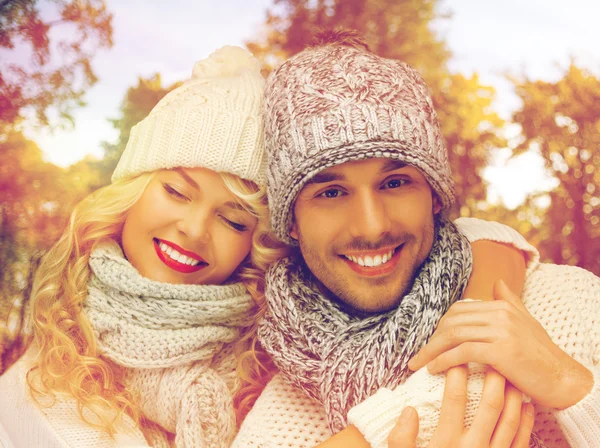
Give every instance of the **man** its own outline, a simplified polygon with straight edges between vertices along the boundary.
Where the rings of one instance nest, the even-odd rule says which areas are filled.
[[[322,405],[330,430],[336,433],[352,422],[373,446],[382,443],[404,404],[415,404],[424,425],[419,403],[428,400],[412,392],[443,381],[443,376],[432,376],[423,368],[410,378],[411,388],[403,386],[411,371],[427,364],[433,373],[469,362],[488,363],[538,405],[535,433],[547,446],[592,446],[600,443],[600,333],[600,279],[576,267],[530,264],[521,302],[500,282],[495,287],[496,302],[458,302],[469,278],[472,254],[467,240],[445,216],[454,199],[453,182],[441,133],[427,88],[418,74],[405,64],[375,56],[354,36],[342,33],[341,40],[306,49],[288,60],[269,77],[265,100],[266,142],[269,155],[268,187],[273,229],[281,240],[299,246],[299,254],[276,263],[267,276],[268,311],[258,335],[291,388],[274,378],[244,424],[242,434],[254,425],[256,437],[268,438],[264,432],[283,430],[276,425],[289,424],[315,432],[314,402],[297,394],[298,390]],[[482,390],[483,370],[472,369],[469,390]],[[268,418],[274,408],[286,411],[289,422]],[[428,420],[431,432],[436,428],[439,409]],[[434,399],[427,405],[434,408],[440,404]]]

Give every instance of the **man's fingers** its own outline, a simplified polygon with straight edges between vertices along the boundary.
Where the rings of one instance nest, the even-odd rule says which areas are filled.
[[[470,439],[475,446],[485,446],[489,443],[504,406],[505,398],[505,378],[493,369],[488,366],[486,370],[486,374],[481,401],[468,433],[473,436]]]
[[[511,384],[506,383],[504,406],[499,421],[494,432],[490,446],[492,448],[509,447],[511,444],[520,426],[521,422],[522,393]]]
[[[405,407],[403,410],[394,427],[388,437],[388,448],[415,448],[419,429],[419,422],[417,413],[415,409],[411,407]]]
[[[533,404],[529,403],[523,403],[521,413],[521,419],[519,428],[511,446],[511,448],[528,448],[534,424],[535,416],[535,412]]]
[[[438,426],[436,432],[449,439],[454,436],[462,434],[464,428],[463,423],[467,400],[467,383],[468,371],[467,366],[459,366],[448,370],[446,374],[446,380]]]
[[[493,357],[494,353],[490,351],[490,344],[483,342],[466,342],[441,354],[427,364],[428,371],[433,374],[442,372],[452,367],[457,366],[471,362],[475,362],[485,364],[493,364]]]

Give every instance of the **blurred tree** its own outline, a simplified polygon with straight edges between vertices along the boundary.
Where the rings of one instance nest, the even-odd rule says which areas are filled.
[[[0,266],[4,266],[0,274],[0,330],[11,305],[19,299],[26,284],[31,256],[34,252],[46,250],[53,244],[64,229],[73,206],[86,195],[110,182],[110,176],[128,140],[131,127],[146,116],[158,101],[179,83],[163,89],[160,74],[146,79],[140,78],[138,85],[129,89],[122,103],[120,118],[111,120],[119,133],[119,139],[115,145],[105,144],[106,157],[101,160],[87,158],[65,169],[43,161],[41,151],[34,142],[26,139],[20,131],[12,130],[0,142],[0,246]]]
[[[71,112],[74,108],[83,104],[83,93],[98,80],[91,66],[91,60],[98,48],[112,46],[112,15],[107,12],[104,0],[0,0],[0,47],[3,51],[4,64],[0,69],[0,131],[21,122],[28,114],[34,114],[39,124],[47,126],[51,123],[64,124],[72,121]],[[30,50],[30,58],[25,58],[26,51]]]
[[[434,103],[440,119],[448,146],[451,166],[457,181],[457,205],[452,215],[470,215],[476,212],[477,204],[486,199],[486,188],[479,171],[487,164],[489,151],[493,148],[504,146],[506,142],[499,136],[504,123],[492,109],[495,92],[493,88],[481,85],[476,75],[469,77],[450,73],[447,65],[450,55],[446,44],[434,30],[434,26],[451,15],[439,11],[439,2],[435,0],[275,0],[274,6],[268,11],[263,35],[256,40],[247,43],[248,48],[263,62],[265,74],[270,72],[275,66],[307,46],[319,30],[341,27],[357,30],[366,40],[373,52],[382,56],[402,60],[420,71],[431,90]]]
[[[105,151],[105,157],[100,163],[99,168],[102,173],[102,181],[105,184],[110,182],[110,177],[118,161],[128,142],[131,128],[136,124],[147,116],[155,105],[169,92],[180,85],[180,81],[167,87],[163,87],[160,74],[157,73],[148,78],[138,78],[138,85],[129,88],[121,104],[120,113],[120,117],[109,120],[119,133],[118,140],[114,143],[104,142],[102,145]]]
[[[0,316],[0,334],[8,312],[13,303],[19,299],[27,282],[30,258],[35,251],[47,249],[58,237],[66,223],[67,217],[75,201],[85,192],[85,188],[77,188],[66,175],[65,170],[43,161],[41,151],[34,142],[26,139],[20,132],[10,131],[0,143],[0,230]]]
[[[571,64],[562,79],[554,83],[541,81],[515,80],[516,90],[523,102],[523,107],[514,114],[514,121],[521,125],[524,141],[516,148],[515,155],[531,149],[539,151],[545,160],[547,169],[561,182],[556,189],[549,193],[550,204],[543,222],[543,237],[539,245],[540,250],[555,263],[565,263],[580,266],[600,275],[600,80],[588,72]]]
[[[265,34],[261,40],[247,44],[250,51],[263,61],[268,72],[292,55],[304,49],[318,31],[338,27],[342,27],[357,30],[367,41],[372,51],[380,55],[405,61],[421,72],[429,83],[430,78],[437,78],[436,73],[444,73],[450,54],[444,41],[439,38],[432,29],[433,22],[449,16],[438,11],[436,0],[275,0],[273,8],[267,12]]]

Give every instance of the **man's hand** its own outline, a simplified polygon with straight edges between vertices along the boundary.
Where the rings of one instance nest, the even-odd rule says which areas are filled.
[[[453,305],[440,321],[439,325],[429,341],[409,363],[410,370],[417,370],[426,364],[430,373],[439,373],[451,367],[472,362],[477,362],[490,365],[525,394],[529,395],[535,403],[558,409],[564,409],[579,402],[593,387],[593,376],[587,369],[569,356],[554,343],[541,325],[529,313],[518,297],[516,297],[501,280],[494,284],[495,301],[458,302]]]
[[[470,428],[466,430],[463,425],[467,399],[467,379],[468,371],[465,365],[449,369],[446,375],[446,382],[438,426],[434,435],[428,444],[428,448],[527,448],[533,427],[534,421],[533,405],[521,403],[522,394],[510,384],[505,386],[505,379],[491,368],[486,375],[481,403]],[[418,414],[413,408],[407,407],[403,411],[396,425],[388,436],[388,448],[415,448],[419,427]]]

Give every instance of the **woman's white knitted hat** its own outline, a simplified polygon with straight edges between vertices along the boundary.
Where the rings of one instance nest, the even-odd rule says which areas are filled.
[[[178,167],[191,168],[199,167],[208,168],[218,172],[228,172],[261,185],[265,183],[266,156],[264,146],[262,111],[262,100],[264,88],[264,79],[260,72],[260,64],[250,52],[239,47],[225,46],[212,53],[209,57],[196,63],[193,70],[192,78],[160,100],[147,117],[132,128],[128,143],[112,176],[112,182],[151,171]]]

